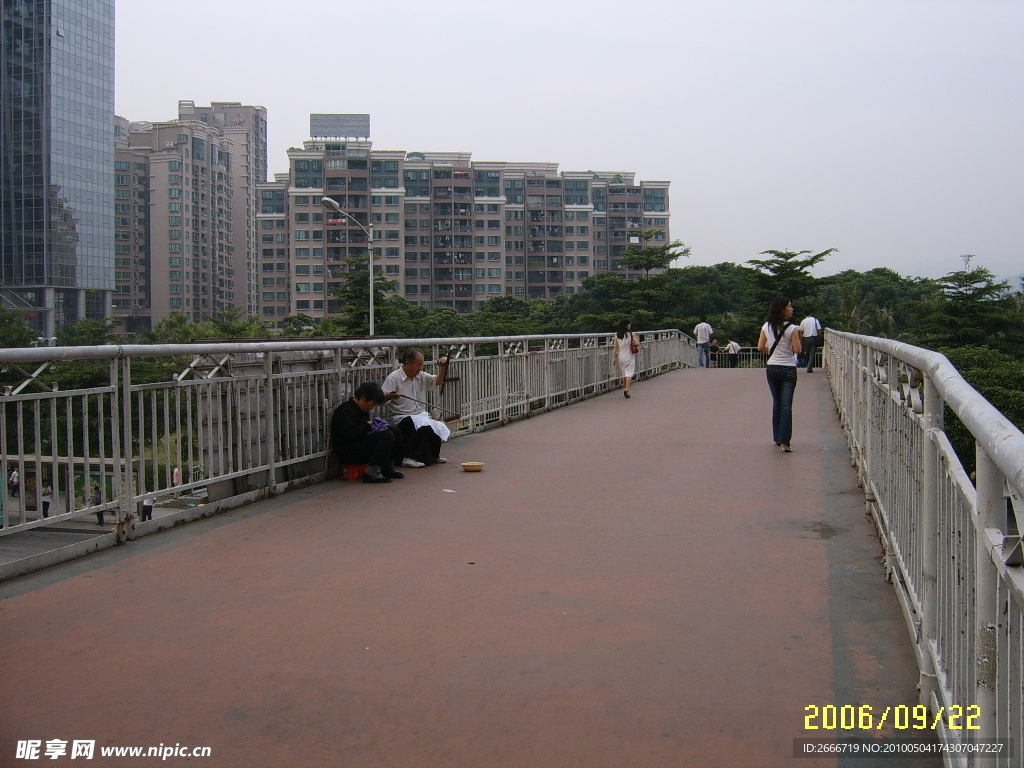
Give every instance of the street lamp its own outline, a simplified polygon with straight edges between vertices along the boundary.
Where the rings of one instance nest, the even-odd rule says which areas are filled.
[[[369,336],[374,337],[374,277],[373,254],[372,221],[370,221],[369,230],[350,214],[342,210],[339,205],[334,199],[324,196],[321,200],[321,204],[326,211],[344,217],[361,229],[366,235],[368,240],[369,274]]]

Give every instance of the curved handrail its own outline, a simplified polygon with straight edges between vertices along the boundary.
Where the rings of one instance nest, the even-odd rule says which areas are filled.
[[[946,403],[972,434],[982,448],[999,468],[1009,483],[1019,494],[1024,495],[1024,434],[967,382],[948,359],[940,353],[893,340],[848,333],[829,329],[831,333],[900,359],[928,376]]]
[[[128,357],[149,357],[302,351],[324,351],[350,349],[471,344],[488,344],[539,341],[554,339],[591,339],[595,337],[610,339],[615,333],[546,334],[503,336],[449,337],[436,338],[316,339],[305,340],[244,342],[240,341],[184,344],[138,344],[16,348],[0,350],[0,365],[7,363],[130,358]],[[638,332],[641,336],[670,333],[677,334],[681,339],[693,341],[686,334],[676,329],[661,329]]]

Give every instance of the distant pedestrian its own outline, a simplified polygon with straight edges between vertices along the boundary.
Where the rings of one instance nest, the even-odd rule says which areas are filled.
[[[42,518],[47,518],[51,503],[52,502],[53,490],[51,485],[47,484],[41,491],[42,512]]]
[[[17,468],[13,468],[9,475],[8,482],[9,494],[13,497],[20,496],[20,474]]]
[[[786,296],[779,296],[771,302],[768,312],[768,319],[761,329],[757,350],[768,355],[766,375],[773,400],[772,425],[774,442],[785,452],[792,452],[791,442],[792,430],[792,405],[797,379],[797,354],[802,350],[799,327],[789,322],[793,312],[792,302]]]
[[[802,354],[805,360],[807,373],[813,373],[813,368],[817,349],[821,346],[822,336],[822,327],[820,322],[812,314],[808,313],[806,317],[800,323],[803,350]]]
[[[623,377],[624,397],[631,398],[630,388],[631,382],[635,375],[635,360],[640,348],[639,338],[631,330],[631,323],[629,319],[624,319],[619,322],[614,339],[613,354],[613,364],[619,366]]]
[[[739,344],[731,338],[730,338],[726,348],[727,364],[729,368],[738,368],[739,355],[741,348]]]
[[[154,499],[151,494],[147,494],[143,497],[142,504],[140,521],[145,521],[152,520],[154,503]]]
[[[91,505],[97,508],[96,512],[97,520],[97,525],[103,526],[105,521],[104,511],[101,506],[103,501],[102,491],[98,482],[92,479],[90,486]]]
[[[714,331],[711,325],[706,321],[706,317],[701,316],[699,324],[694,329],[694,335],[696,339],[698,347],[698,366],[706,368],[710,367],[710,343],[712,335]]]
[[[717,338],[712,338],[709,346],[711,366],[709,367],[715,368],[719,367],[719,346]]]

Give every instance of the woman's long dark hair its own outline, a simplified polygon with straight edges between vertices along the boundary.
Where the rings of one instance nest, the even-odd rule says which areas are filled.
[[[628,327],[631,321],[627,318],[620,321],[617,328],[616,335],[620,340],[625,338],[630,332]]]
[[[774,337],[778,339],[786,324],[785,310],[791,301],[788,297],[779,295],[771,302],[768,312],[768,323],[772,329]]]

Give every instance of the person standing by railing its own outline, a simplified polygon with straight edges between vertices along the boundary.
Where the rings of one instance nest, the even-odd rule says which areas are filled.
[[[711,325],[707,322],[706,317],[701,316],[699,324],[694,329],[694,335],[696,339],[698,347],[698,367],[710,368],[710,343],[712,335],[714,331]]]
[[[734,339],[730,338],[726,347],[727,365],[730,368],[735,368],[738,366],[739,354],[742,348]]]
[[[773,400],[772,426],[774,443],[785,452],[792,452],[791,442],[792,432],[792,405],[797,379],[797,356],[802,349],[799,327],[789,322],[794,310],[790,298],[778,295],[772,302],[768,311],[768,319],[761,329],[757,349],[768,356],[766,376]]]

